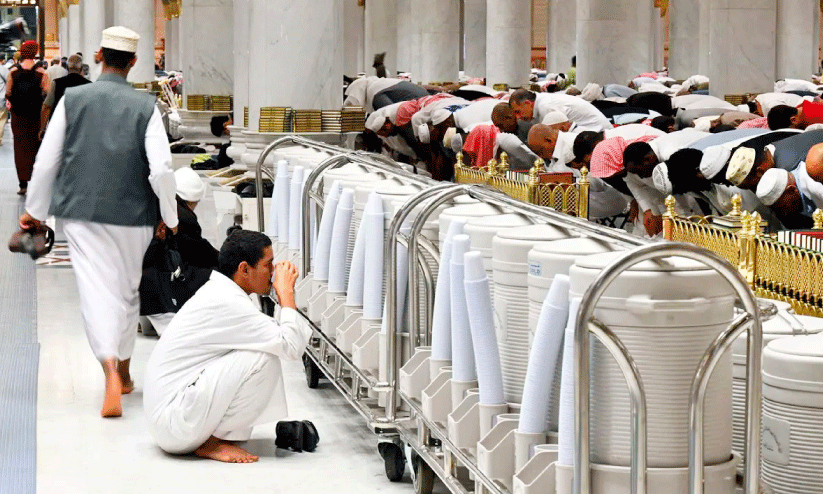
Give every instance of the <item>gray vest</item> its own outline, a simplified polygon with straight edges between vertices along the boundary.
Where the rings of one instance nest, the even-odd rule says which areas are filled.
[[[154,111],[155,101],[151,95],[138,92],[131,88],[123,78],[112,74],[102,74],[95,83],[66,90],[64,98],[67,122],[62,164],[56,177],[49,214],[57,217],[126,226],[155,226],[158,220],[158,201],[149,183],[149,165],[145,148],[145,136],[149,121]]]

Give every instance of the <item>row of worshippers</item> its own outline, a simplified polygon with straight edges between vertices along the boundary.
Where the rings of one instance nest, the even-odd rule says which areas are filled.
[[[602,87],[591,84],[582,91],[535,93],[521,88],[511,93],[491,90],[482,86],[464,86],[453,92],[430,94],[423,86],[365,78],[360,84],[360,103],[372,109],[365,134],[379,137],[384,148],[422,162],[435,178],[449,181],[456,152],[462,152],[466,164],[482,167],[505,151],[512,171],[528,171],[539,157],[545,162],[545,171],[579,173],[584,166],[590,169],[590,213],[593,220],[628,215],[640,234],[655,235],[661,231],[665,197],[674,194],[680,214],[725,214],[731,211],[731,196],[741,194],[745,210],[760,212],[776,228],[809,226],[818,195],[818,178],[807,154],[823,139],[823,103],[809,91],[762,93],[745,105],[736,105],[706,94],[672,95],[656,91],[639,92],[631,87],[613,84]],[[350,92],[346,104],[358,97]]]

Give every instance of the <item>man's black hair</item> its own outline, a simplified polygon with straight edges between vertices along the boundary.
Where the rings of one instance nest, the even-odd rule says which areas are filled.
[[[677,151],[671,155],[667,161],[667,165],[669,178],[672,184],[672,194],[681,194],[689,192],[699,192],[711,189],[711,183],[705,179],[699,179],[697,174],[701,160],[703,155],[702,151],[689,148],[685,148]]]
[[[217,137],[221,137],[224,132],[224,124],[229,120],[229,116],[216,116],[212,118],[210,124],[211,133]]]
[[[263,257],[265,248],[272,245],[271,239],[266,235],[262,233],[249,230],[237,230],[230,234],[222,245],[218,257],[218,271],[229,278],[233,277],[241,263],[245,261],[252,267],[256,266]]]
[[[661,115],[652,119],[651,125],[652,127],[667,133],[669,132],[669,127],[675,125],[675,120],[673,117]]]
[[[573,152],[576,162],[581,162],[586,155],[592,153],[597,144],[604,139],[604,134],[600,132],[588,131],[582,131],[575,139],[573,146]]]
[[[510,103],[521,104],[526,101],[530,101],[532,102],[536,101],[536,94],[526,89],[521,88],[514,91],[511,95],[509,101]]]
[[[650,145],[645,142],[635,142],[628,145],[624,151],[623,158],[624,167],[629,171],[629,165],[641,165],[644,157],[653,151]]]
[[[717,125],[710,128],[710,133],[719,133],[734,130],[736,130],[736,127],[732,125],[728,124],[719,124],[721,125]]]
[[[792,123],[790,119],[798,114],[798,109],[787,105],[777,105],[770,110],[767,116],[768,125],[770,130],[778,130],[788,128],[790,128]]]
[[[121,70],[125,70],[131,62],[135,55],[134,53],[106,48],[101,48],[102,56],[104,61],[107,66]]]

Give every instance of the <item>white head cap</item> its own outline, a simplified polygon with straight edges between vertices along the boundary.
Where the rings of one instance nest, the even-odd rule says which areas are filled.
[[[671,194],[673,187],[668,175],[668,166],[664,163],[659,163],[654,169],[652,175],[654,185],[656,189],[667,196]]]
[[[711,180],[721,171],[730,157],[731,151],[724,146],[719,145],[709,147],[703,151],[703,156],[699,165],[699,169],[705,178]]]
[[[569,121],[568,116],[562,112],[554,110],[548,113],[543,119],[541,123],[544,125],[552,125],[564,123]]]
[[[453,114],[447,110],[443,109],[439,109],[432,113],[432,125],[438,125],[448,119],[448,117]]]
[[[454,138],[457,134],[457,130],[453,127],[449,127],[451,128],[448,128],[444,135],[443,140],[443,146],[449,148],[451,145],[452,138]]]
[[[115,26],[106,29],[102,32],[101,47],[131,53],[136,53],[138,41],[140,37],[137,33],[123,26]]]
[[[581,93],[581,98],[585,100],[590,102],[598,99],[603,96],[603,91],[601,86],[595,83],[588,83]]]
[[[386,116],[381,112],[377,111],[370,114],[366,122],[365,127],[370,130],[376,133],[381,130],[384,125],[386,121]]]
[[[770,206],[776,202],[784,193],[788,185],[789,177],[789,173],[785,170],[777,168],[772,168],[765,173],[758,184],[756,194],[763,204]]]
[[[754,166],[754,162],[756,154],[754,149],[746,147],[739,147],[732,156],[726,172],[726,179],[734,185],[738,186],[744,181],[751,171]]]
[[[174,173],[176,184],[176,191],[178,196],[182,199],[189,202],[198,202],[202,200],[206,190],[204,182],[196,172],[189,167],[177,169]]]
[[[430,134],[429,129],[427,124],[421,124],[418,128],[418,138],[421,143],[426,144],[430,143]]]

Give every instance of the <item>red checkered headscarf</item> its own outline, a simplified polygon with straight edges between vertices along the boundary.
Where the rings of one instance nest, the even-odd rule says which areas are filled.
[[[804,101],[800,106],[801,107],[807,123],[812,124],[823,123],[823,102]]]
[[[751,129],[755,128],[764,129],[768,129],[768,117],[760,117],[741,122],[737,127],[737,129]]]
[[[630,140],[621,137],[617,137],[606,139],[597,144],[592,154],[590,162],[590,172],[592,176],[599,178],[608,178],[620,172],[624,169],[623,158],[623,154],[626,148],[631,144],[637,142],[649,142],[658,136],[646,135]]]
[[[500,131],[494,124],[482,124],[477,126],[468,134],[463,148],[464,154],[470,154],[475,157],[474,168],[484,167],[494,156],[494,150],[496,142],[496,138]]]
[[[407,101],[401,104],[398,108],[395,121],[395,125],[402,126],[411,122],[413,115],[429,104],[439,100],[454,97],[448,93],[436,93],[438,94],[423,97],[416,99]]]

